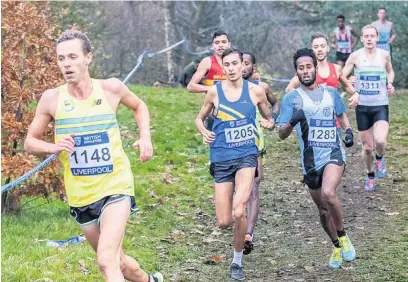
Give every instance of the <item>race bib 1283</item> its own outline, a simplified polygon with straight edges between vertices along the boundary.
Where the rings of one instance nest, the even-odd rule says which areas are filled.
[[[334,119],[330,120],[314,119],[310,119],[310,122],[308,136],[308,145],[312,147],[336,147],[336,133],[337,135],[336,127],[336,123]]]
[[[75,136],[73,138],[75,142],[74,151],[69,154],[69,160],[71,171],[74,176],[87,176],[111,173],[113,172],[113,163],[111,155],[111,149],[109,141],[109,136],[107,132],[98,133]]]

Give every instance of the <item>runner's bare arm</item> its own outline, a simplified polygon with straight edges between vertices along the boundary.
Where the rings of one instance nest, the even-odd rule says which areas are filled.
[[[389,40],[389,42],[391,45],[397,36],[394,25],[395,24],[391,23],[391,36]]]
[[[255,103],[257,103],[258,108],[261,114],[264,118],[259,121],[261,127],[269,129],[273,129],[275,125],[275,121],[272,117],[267,105],[267,99],[266,94],[263,88],[258,86],[255,86],[250,88],[255,97]]]
[[[385,58],[386,56],[386,62],[387,80],[387,90],[390,95],[394,94],[395,88],[394,90],[393,82],[394,84],[395,73],[393,69],[391,60],[391,56],[388,52],[384,52],[386,53]]]
[[[351,53],[351,54],[347,60],[345,65],[343,69],[342,68],[342,73],[346,79],[347,78],[350,76],[350,75],[354,67],[355,55],[357,53]]]
[[[55,108],[53,112],[51,108],[56,106],[56,97],[58,97],[58,90],[54,89],[49,89],[43,93],[38,103],[35,115],[33,120],[29,127],[27,135],[24,144],[24,149],[29,153],[37,155],[45,155],[50,154],[59,153],[63,151],[71,152],[74,147],[74,141],[71,135],[66,136],[60,141],[58,145],[51,143],[46,142],[41,139],[48,125],[53,119],[53,117],[51,113],[55,113]]]
[[[343,130],[348,129],[346,128],[351,128],[349,120],[346,112],[343,113],[339,115],[337,115],[338,119],[339,122]]]
[[[124,83],[117,79],[115,79],[115,83],[117,83],[116,93],[120,98],[120,103],[128,108],[133,111],[134,118],[139,129],[139,139],[133,143],[132,148],[140,148],[140,161],[144,162],[152,158],[153,152],[153,147],[151,141],[150,122],[150,118],[148,108],[144,101],[142,100],[132,92],[128,88]]]
[[[291,80],[288,85],[285,89],[285,93],[287,93],[295,89],[299,86],[300,83],[298,78],[296,74]]]
[[[200,133],[204,138],[204,142],[207,144],[211,144],[211,143],[215,138],[215,137],[214,133],[206,129],[204,125],[204,121],[205,119],[210,113],[213,109],[216,97],[217,97],[216,89],[215,87],[211,87],[207,93],[205,97],[203,105],[198,114],[195,121],[196,126]]]
[[[200,63],[195,73],[187,86],[187,90],[190,92],[195,93],[200,93],[207,92],[210,88],[212,86],[199,85],[200,82],[205,76],[209,70],[211,66],[211,61],[210,57],[205,57]]]
[[[332,48],[336,49],[337,45],[336,47],[336,36],[334,30],[331,34]]]
[[[358,40],[358,35],[356,31],[352,28],[350,28],[350,33],[353,35],[351,39],[352,41],[351,47],[353,51],[358,41],[357,38]],[[353,37],[354,35],[354,39]]]
[[[276,120],[277,114],[278,116],[280,106],[278,101],[267,83],[263,82],[259,85],[262,86],[266,94],[267,101],[269,102],[272,107],[272,115]]]
[[[338,77],[339,82],[341,83],[345,90],[349,95],[351,95],[355,94],[356,91],[353,85],[351,85],[351,84],[343,74],[343,71],[341,66],[337,64],[334,64],[335,66]]]

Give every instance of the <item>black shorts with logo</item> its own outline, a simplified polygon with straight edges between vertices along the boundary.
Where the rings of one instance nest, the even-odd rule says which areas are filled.
[[[74,218],[76,222],[82,226],[90,224],[96,221],[99,225],[103,210],[110,204],[124,200],[130,200],[130,214],[134,213],[139,210],[136,204],[134,196],[120,194],[118,195],[113,195],[105,197],[98,201],[89,205],[82,207],[70,207],[70,213]]]
[[[357,123],[358,131],[365,131],[369,129],[373,126],[375,122],[382,120],[388,122],[389,120],[389,110],[388,105],[374,106],[368,106],[358,105],[356,108],[356,119]]]
[[[235,176],[238,170],[244,168],[248,167],[252,167],[256,168],[255,173],[255,179],[258,175],[257,167],[258,165],[258,155],[253,154],[244,157],[230,160],[226,161],[211,163],[210,168],[210,173],[213,177],[216,183],[220,183],[231,182],[235,183]]]
[[[308,188],[313,190],[316,189],[320,189],[322,186],[323,177],[324,171],[327,165],[330,164],[335,164],[339,166],[341,166],[345,164],[343,160],[341,159],[337,161],[330,161],[320,169],[317,171],[311,172],[305,175],[304,176],[304,182],[308,187]]]
[[[345,63],[350,55],[352,53],[346,53],[336,52],[336,59],[337,61],[341,61]]]

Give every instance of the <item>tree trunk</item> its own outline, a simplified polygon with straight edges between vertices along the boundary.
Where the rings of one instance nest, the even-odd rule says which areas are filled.
[[[173,32],[172,25],[172,20],[170,10],[173,5],[169,2],[167,1],[163,1],[165,6],[164,11],[164,19],[165,39],[166,47],[171,45],[172,33]],[[172,51],[171,49],[170,51],[166,52],[167,58],[167,66],[168,78],[168,82],[174,82],[175,80],[175,69]]]

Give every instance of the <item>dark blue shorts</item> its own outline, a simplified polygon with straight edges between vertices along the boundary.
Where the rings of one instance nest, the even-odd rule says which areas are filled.
[[[103,211],[108,205],[119,201],[126,200],[130,200],[130,210],[131,214],[139,210],[137,206],[135,201],[135,197],[132,196],[119,194],[120,195],[113,195],[105,197],[98,201],[89,205],[82,207],[70,207],[70,213],[74,218],[77,223],[82,226],[90,224],[94,222],[100,223],[100,219]]]
[[[240,158],[234,159],[227,161],[211,163],[210,168],[210,173],[213,177],[216,183],[220,183],[231,182],[235,183],[235,176],[238,170],[243,168],[252,167],[257,168],[258,162],[258,155],[254,154],[250,155]],[[256,168],[255,176],[256,178],[258,173]]]

